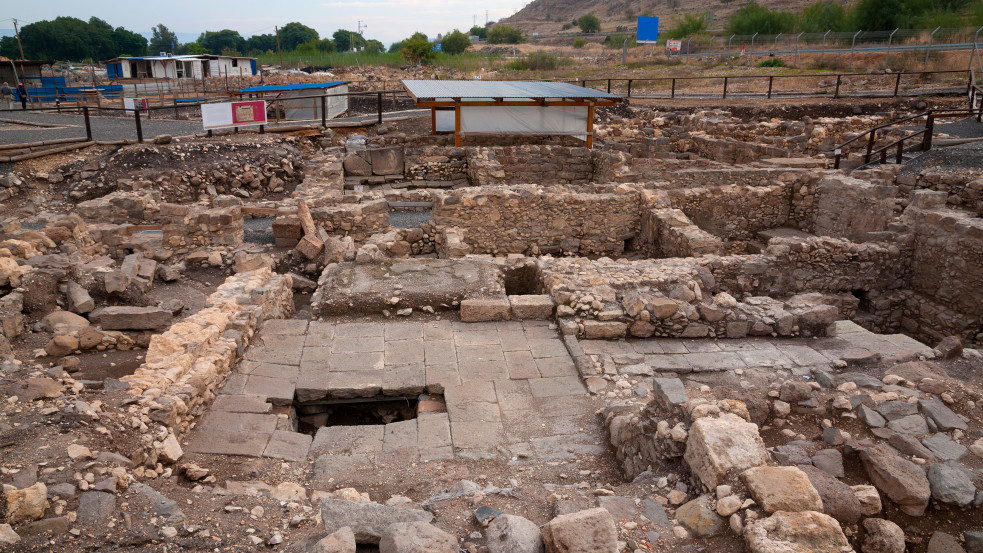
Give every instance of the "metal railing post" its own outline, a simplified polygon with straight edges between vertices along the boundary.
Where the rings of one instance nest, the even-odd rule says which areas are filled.
[[[140,144],[144,142],[143,138],[143,134],[140,116],[140,108],[135,107],[134,111],[135,117],[136,128],[138,141]]]
[[[670,98],[675,98],[676,82],[676,78],[672,78],[671,83],[671,94]]]
[[[855,46],[857,36],[864,31],[857,31],[854,35],[852,41],[849,66],[850,71],[854,70],[853,69],[853,65]]]
[[[730,38],[728,39],[727,50],[729,53],[731,46],[732,39],[737,35],[732,34]]]
[[[753,36],[752,34],[750,49],[748,53],[749,57],[749,61],[753,64],[754,42],[754,41],[756,37],[759,33],[756,32]]]
[[[932,145],[932,136],[934,132],[934,113],[930,110],[929,110],[926,123],[925,132],[922,144],[922,151],[927,151],[931,149]]]
[[[970,58],[968,66],[968,70],[972,71],[972,64],[974,57],[979,55],[978,42],[978,37],[981,31],[983,31],[983,27],[979,27],[974,35],[973,46],[973,51]],[[983,65],[983,61],[981,61],[981,65]]]
[[[839,97],[840,86],[841,84],[841,79],[842,75],[838,74],[837,77],[836,85],[834,94],[834,98],[838,99]]]
[[[889,69],[889,63],[891,48],[892,40],[894,35],[899,29],[896,28],[889,36],[889,38],[885,60],[885,69]]]
[[[776,36],[773,47],[773,51],[772,55],[775,55],[775,53],[773,52],[777,51],[777,45],[778,41],[782,35],[784,33],[780,33]]]
[[[934,40],[934,36],[938,30],[940,30],[941,26],[938,26],[930,35],[930,39],[927,47],[926,48],[925,60],[923,70],[927,70],[928,63],[929,59],[929,55],[931,51],[933,42]]]
[[[901,79],[903,73],[899,72],[897,74],[893,97],[897,97],[898,96]]]
[[[86,132],[87,141],[92,141],[92,132],[91,127],[89,109],[87,105],[83,109],[84,120]]]
[[[769,76],[769,82],[767,96],[768,99],[771,99],[772,95],[774,76]]]
[[[326,128],[326,97],[322,95],[320,99],[321,117],[321,124],[322,128]]]
[[[729,77],[724,76],[723,89],[723,99],[726,99],[727,96],[728,82]]]
[[[870,134],[865,155],[865,164],[869,163],[871,156],[873,148],[875,142],[876,128],[870,131]]]
[[[829,30],[824,34],[823,38],[821,54],[820,63],[819,65],[822,66],[824,62],[825,49],[826,41],[828,35],[831,31],[832,30]]]
[[[383,121],[383,111],[382,94],[380,91],[377,95],[378,120],[378,124],[382,125]]]
[[[626,97],[630,98],[631,97],[632,79],[628,79],[627,88],[627,93]]]

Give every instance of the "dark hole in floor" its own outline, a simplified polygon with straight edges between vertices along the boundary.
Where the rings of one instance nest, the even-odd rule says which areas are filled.
[[[393,397],[322,400],[303,403],[295,400],[294,405],[296,412],[298,425],[297,432],[314,435],[319,428],[327,426],[344,426],[383,425],[417,418],[419,398],[415,397]]]
[[[532,295],[539,294],[541,289],[541,285],[538,272],[536,265],[531,263],[522,265],[510,267],[505,270],[504,277],[504,282],[507,295]]]

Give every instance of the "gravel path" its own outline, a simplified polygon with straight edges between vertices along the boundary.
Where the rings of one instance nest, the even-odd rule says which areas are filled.
[[[961,145],[941,148],[934,148],[924,154],[905,164],[900,174],[905,175],[917,175],[922,171],[930,168],[941,169],[948,172],[957,172],[967,170],[980,170],[983,166],[983,141]]]
[[[0,111],[0,119],[10,122],[19,121],[26,123],[36,123],[64,125],[58,128],[37,127],[29,129],[6,130],[0,134],[0,144],[14,144],[38,141],[85,137],[84,116],[78,115],[24,111],[20,112],[16,111]],[[137,138],[135,123],[132,118],[113,118],[92,116],[90,120],[94,140],[111,141]],[[148,140],[160,134],[179,136],[187,135],[203,131],[200,121],[147,120],[142,118],[143,137]]]

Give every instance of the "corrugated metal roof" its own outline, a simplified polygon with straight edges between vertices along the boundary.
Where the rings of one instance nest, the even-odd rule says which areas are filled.
[[[611,99],[620,99],[619,96],[567,83],[555,82],[509,81],[449,80],[402,80],[403,84],[410,94],[419,99],[463,99],[476,100],[497,98],[512,99],[546,98],[594,99],[598,98]]]
[[[258,86],[239,90],[238,92],[274,92],[287,91],[330,88],[350,83],[352,81],[338,81],[340,82],[316,83],[278,85]]]

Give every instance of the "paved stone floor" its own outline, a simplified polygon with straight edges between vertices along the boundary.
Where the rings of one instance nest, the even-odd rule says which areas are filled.
[[[929,353],[931,348],[903,335],[876,335],[848,321],[837,322],[836,337],[813,339],[752,338],[739,340],[701,340],[656,339],[625,341],[584,340],[580,345],[598,366],[597,396],[589,396],[559,335],[546,321],[520,321],[493,323],[427,322],[344,323],[269,320],[190,437],[189,452],[273,457],[291,460],[316,459],[315,475],[327,477],[363,467],[452,458],[529,458],[552,460],[605,452],[606,436],[595,413],[608,399],[648,395],[652,377],[673,372],[693,381],[712,374],[736,382],[753,374],[772,378],[791,373],[807,377],[813,367],[827,368],[842,357],[868,351],[891,355],[906,351]],[[388,396],[414,396],[422,393],[443,394],[447,412],[421,412],[417,419],[376,425],[323,427],[313,436],[295,432],[285,413],[296,398],[301,401]],[[617,388],[613,382],[627,375],[634,384]]]
[[[573,362],[557,332],[544,321],[488,323],[433,322],[335,323],[288,320],[267,322],[191,437],[190,452],[279,457],[291,460],[327,456],[318,463],[337,462],[374,461],[376,457],[395,456],[404,461],[453,458],[487,458],[516,456],[557,459],[605,451],[603,433],[593,413],[599,401],[588,397]],[[291,404],[295,396],[302,401],[364,397],[416,395],[424,391],[445,396],[446,413],[421,413],[418,419],[381,425],[324,427],[313,437],[293,432],[286,418],[274,411]]]

